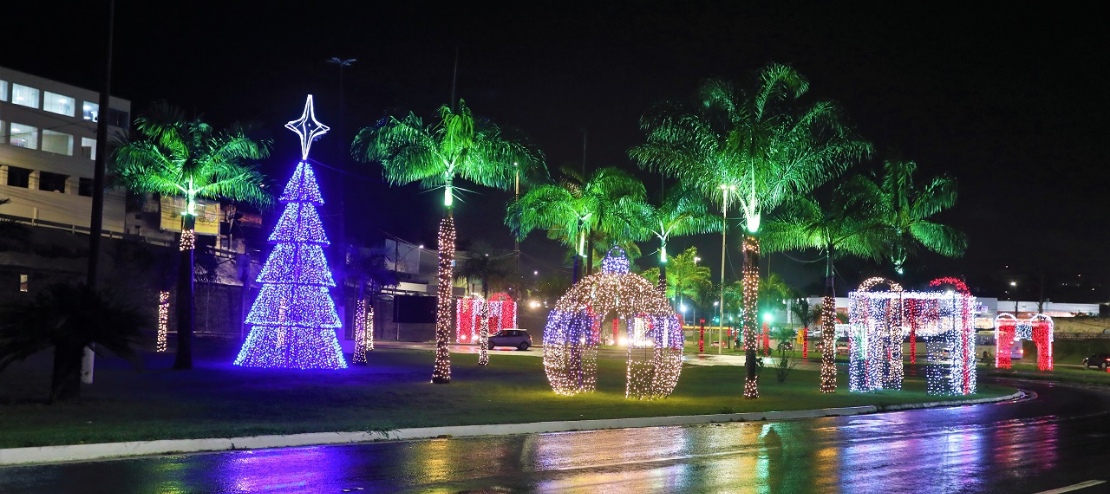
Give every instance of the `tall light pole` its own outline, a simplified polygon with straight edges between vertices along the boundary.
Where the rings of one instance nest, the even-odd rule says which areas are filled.
[[[727,212],[729,193],[731,191],[735,191],[736,187],[732,185],[721,184],[723,202],[722,207],[722,245],[721,268],[720,297],[720,324],[718,327],[718,345],[719,355],[721,352],[721,333],[724,321],[724,312],[725,306],[724,302],[725,284],[725,270],[727,219]]]
[[[693,318],[695,324],[698,324],[697,318],[696,307],[692,298],[691,297],[691,302]],[[695,271],[696,273],[696,269],[698,262],[702,259],[696,255],[694,258]]]
[[[337,263],[332,264],[333,274],[339,289],[341,310],[345,319],[346,311],[346,277],[348,257],[348,247],[346,239],[345,202],[345,191],[344,182],[340,181],[339,194],[339,219],[336,244],[339,248]],[[344,135],[344,111],[345,107],[344,98],[343,69],[354,63],[357,59],[341,59],[337,56],[326,60],[327,63],[336,64],[339,68],[339,105],[337,133],[340,137],[336,141],[340,152],[338,165],[346,161],[344,157],[349,153],[344,148],[344,142],[348,142]]]
[[[1011,281],[1010,286],[1015,288],[1014,293],[1015,304],[1014,313],[1014,317],[1016,318],[1018,317],[1019,301],[1018,293],[1016,289],[1017,283],[1016,281]]]
[[[521,300],[522,295],[521,284],[523,277],[520,272],[520,259],[519,238],[514,234],[514,253],[516,269],[516,293],[512,295],[518,300]],[[514,203],[519,202],[519,180],[520,170],[518,162],[513,163],[515,174]]]

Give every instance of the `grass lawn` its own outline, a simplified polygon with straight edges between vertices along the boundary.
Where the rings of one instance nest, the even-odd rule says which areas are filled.
[[[773,368],[762,371],[760,400],[742,400],[742,367],[685,365],[678,387],[668,400],[636,401],[624,399],[625,361],[621,358],[600,358],[597,394],[573,397],[556,396],[549,388],[540,358],[492,354],[489,368],[478,368],[475,354],[453,354],[453,382],[449,385],[430,385],[432,354],[427,351],[378,349],[371,354],[371,366],[335,371],[309,371],[242,369],[229,365],[234,353],[206,352],[201,344],[197,354],[216,358],[198,361],[196,370],[169,371],[172,354],[148,354],[147,370],[137,372],[118,361],[103,359],[97,364],[96,383],[83,389],[83,400],[74,404],[46,405],[41,401],[48,389],[50,357],[47,353],[0,373],[0,448],[176,438],[224,437],[326,431],[380,430],[412,427],[766,411],[937,401],[940,397],[925,395],[922,379],[907,377],[904,391],[851,395],[847,390],[847,376],[842,369],[836,394],[818,393],[818,372],[794,370],[784,384],[776,381]],[[1006,395],[1015,391],[1010,388],[981,385],[977,397]]]

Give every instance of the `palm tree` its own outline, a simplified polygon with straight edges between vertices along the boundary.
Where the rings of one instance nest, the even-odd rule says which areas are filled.
[[[835,189],[830,205],[823,206],[810,197],[799,197],[783,208],[779,215],[765,226],[762,238],[764,247],[770,252],[794,250],[816,249],[822,252],[826,260],[824,306],[835,307],[834,259],[848,255],[878,260],[888,244],[885,230],[877,220],[876,195],[865,193],[867,189],[860,186],[858,177],[854,177]],[[822,355],[822,374],[821,391],[826,392],[835,392],[835,353],[826,351]],[[823,321],[822,341],[825,349],[829,348],[835,338],[835,322],[831,317]]]
[[[807,193],[843,171],[852,163],[870,154],[871,146],[855,136],[836,103],[824,100],[804,107],[799,100],[809,89],[809,82],[790,66],[772,63],[761,70],[754,91],[746,93],[723,81],[711,80],[701,85],[695,105],[664,103],[649,111],[641,120],[641,126],[647,135],[647,142],[632,149],[630,153],[642,167],[663,172],[695,187],[726,210],[731,199],[738,203],[747,233],[743,246],[745,291],[758,292],[759,231],[762,217],[790,198]],[[745,398],[758,397],[754,339],[745,337],[747,360]],[[756,301],[745,298],[744,327],[749,332],[755,325]]]
[[[578,280],[578,260],[592,250],[593,245],[600,242],[606,245],[640,238],[643,232],[637,229],[638,221],[635,216],[641,209],[647,193],[642,183],[628,172],[612,167],[600,168],[586,177],[570,167],[562,167],[563,178],[558,183],[536,186],[508,207],[505,221],[522,241],[534,229],[547,229],[549,238],[557,239],[576,251],[574,281]],[[592,271],[592,256],[589,256],[587,272]]]
[[[192,338],[195,322],[195,303],[194,266],[196,206],[197,198],[223,199],[244,202],[260,207],[271,204],[273,198],[265,188],[264,178],[250,162],[268,157],[271,141],[250,138],[248,128],[236,124],[226,131],[218,132],[198,117],[188,120],[182,110],[165,102],[155,102],[146,114],[136,119],[136,133],[123,137],[114,157],[113,174],[116,181],[135,193],[152,193],[185,197],[185,209],[182,213],[183,223],[179,244],[181,254],[176,304],[178,345],[174,369],[192,369]]]
[[[670,273],[666,278],[667,283],[666,296],[677,303],[684,298],[695,304],[700,304],[713,287],[710,269],[697,263],[697,248],[692,246],[682,253],[675,256],[669,261]],[[658,268],[652,268],[644,271],[643,276],[648,279],[660,276]]]
[[[53,347],[54,357],[50,394],[50,402],[73,400],[80,397],[80,375],[82,358],[86,347],[93,347],[99,352],[105,351],[128,359],[137,365],[137,356],[134,348],[142,339],[140,328],[143,317],[135,309],[120,303],[101,292],[88,290],[83,284],[73,285],[58,284],[45,287],[31,302],[13,301],[0,307],[0,371],[13,363]]]
[[[360,250],[350,260],[346,267],[349,280],[355,280],[357,284],[355,347],[352,358],[354,364],[364,365],[368,362],[366,353],[373,350],[373,302],[375,297],[386,287],[397,285],[397,276],[394,270],[386,268],[386,262],[392,262],[388,254],[382,250],[372,249]]]
[[[469,281],[479,280],[482,284],[483,290],[483,298],[488,300],[491,282],[496,281],[504,281],[513,274],[512,258],[511,254],[507,254],[496,251],[485,244],[476,242],[467,252],[467,256],[461,264],[457,265],[454,275],[455,279],[465,278]]]
[[[960,257],[967,246],[967,238],[963,233],[949,226],[930,221],[931,217],[954,206],[957,198],[957,183],[955,179],[947,176],[935,177],[923,187],[917,187],[913,179],[918,166],[912,161],[884,162],[882,180],[860,179],[858,186],[864,194],[878,196],[881,207],[876,218],[888,230],[889,242],[888,256],[898,275],[903,274],[905,261],[917,252],[920,247],[947,257]]]
[[[444,217],[440,225],[436,336],[436,360],[432,382],[445,384],[450,382],[450,356],[448,348],[453,307],[452,285],[455,232],[453,217],[454,183],[458,178],[483,186],[506,189],[514,182],[516,170],[515,163],[528,169],[542,168],[542,155],[522,140],[506,137],[500,128],[488,120],[475,118],[461,98],[456,108],[444,105],[437,110],[437,122],[428,124],[411,112],[403,118],[389,117],[359,131],[351,148],[356,160],[381,162],[384,177],[394,186],[418,182],[423,188],[444,188]]]
[[[820,318],[820,307],[811,307],[807,298],[803,297],[798,297],[793,303],[790,309],[795,320],[803,327],[801,330],[801,337],[803,341],[803,352],[802,359],[808,358],[808,331],[810,326]]]
[[[659,207],[645,202],[643,212],[636,217],[641,221],[642,228],[660,240],[658,277],[660,290],[667,286],[666,275],[666,267],[668,262],[667,245],[670,238],[674,237],[707,233],[719,231],[722,226],[716,221],[716,217],[708,212],[708,206],[702,198],[680,188],[673,188]]]

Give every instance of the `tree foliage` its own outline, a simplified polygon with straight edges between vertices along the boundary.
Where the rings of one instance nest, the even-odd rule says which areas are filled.
[[[672,257],[667,266],[667,283],[666,296],[671,299],[684,298],[699,304],[706,300],[713,286],[711,279],[710,269],[703,265],[699,265],[696,260],[698,248],[691,246],[682,253]],[[658,279],[658,268],[651,268],[643,272],[643,276],[649,280]]]
[[[522,241],[533,230],[547,230],[549,238],[556,239],[582,255],[587,252],[586,239],[605,246],[605,250],[624,241],[642,239],[643,234],[637,214],[641,212],[646,196],[646,191],[642,183],[628,172],[612,167],[600,168],[585,177],[571,167],[562,167],[562,177],[557,184],[548,184],[535,187],[508,207],[505,222]]]
[[[726,187],[728,199],[737,203],[751,233],[758,232],[761,216],[796,195],[807,193],[871,153],[871,145],[857,137],[837,104],[827,100],[804,105],[801,99],[809,89],[809,82],[790,66],[772,63],[760,71],[754,90],[746,92],[725,81],[712,79],[701,86],[693,103],[666,102],[656,106],[640,118],[647,140],[629,152],[641,167],[662,172],[694,187],[712,201],[723,203],[726,199],[721,187]]]
[[[267,188],[264,177],[252,162],[269,156],[271,141],[251,137],[249,128],[237,124],[225,131],[217,132],[199,117],[189,119],[181,109],[163,101],[154,103],[146,113],[136,118],[136,128],[133,134],[122,136],[113,161],[113,179],[133,192],[186,197],[188,214],[194,212],[196,198],[224,199],[262,206],[270,205],[273,199]]]
[[[403,185],[416,182],[425,188],[445,188],[445,206],[451,208],[454,179],[459,178],[479,185],[507,190],[512,184],[518,167],[525,172],[526,178],[545,174],[543,155],[520,136],[507,135],[503,129],[487,119],[475,117],[461,98],[457,110],[447,105],[441,106],[436,112],[436,120],[429,124],[412,112],[400,118],[389,116],[379,121],[373,126],[361,129],[353,142],[352,153],[355,159],[378,162],[383,166],[383,175],[392,185]]]
[[[50,397],[51,401],[79,398],[81,361],[84,348],[94,344],[98,353],[110,353],[128,359],[137,365],[138,359],[135,348],[141,340],[142,317],[138,311],[103,293],[89,290],[83,285],[57,284],[46,287],[29,302],[11,301],[0,306],[0,371],[13,364],[52,347],[55,351],[54,374],[52,378]]]
[[[915,255],[921,248],[948,257],[960,257],[967,246],[967,237],[961,232],[952,227],[938,223],[932,219],[936,215],[955,206],[957,197],[957,183],[955,179],[947,176],[934,177],[921,187],[913,181],[917,166],[913,161],[884,162],[882,177],[869,176],[861,177],[856,186],[861,195],[876,197],[876,220],[884,229],[888,241],[886,254],[898,273],[902,273],[907,259]]]

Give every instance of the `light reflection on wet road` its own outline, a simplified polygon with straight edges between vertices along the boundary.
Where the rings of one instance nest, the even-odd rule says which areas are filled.
[[[1003,492],[1009,494],[1033,493],[1095,479],[1110,479],[1110,454],[1092,444],[1107,442],[1110,432],[1109,397],[1088,391],[1023,382],[1020,387],[1036,392],[1040,398],[1019,403],[983,405],[785,422],[763,422],[404,442],[156,457],[139,459],[0,469],[0,493],[99,493],[151,492],[172,493],[301,492],[324,493],[359,492],[468,493],[489,492],[645,493],[655,492],[710,493],[899,493]],[[1076,492],[1102,492],[1096,487]]]

